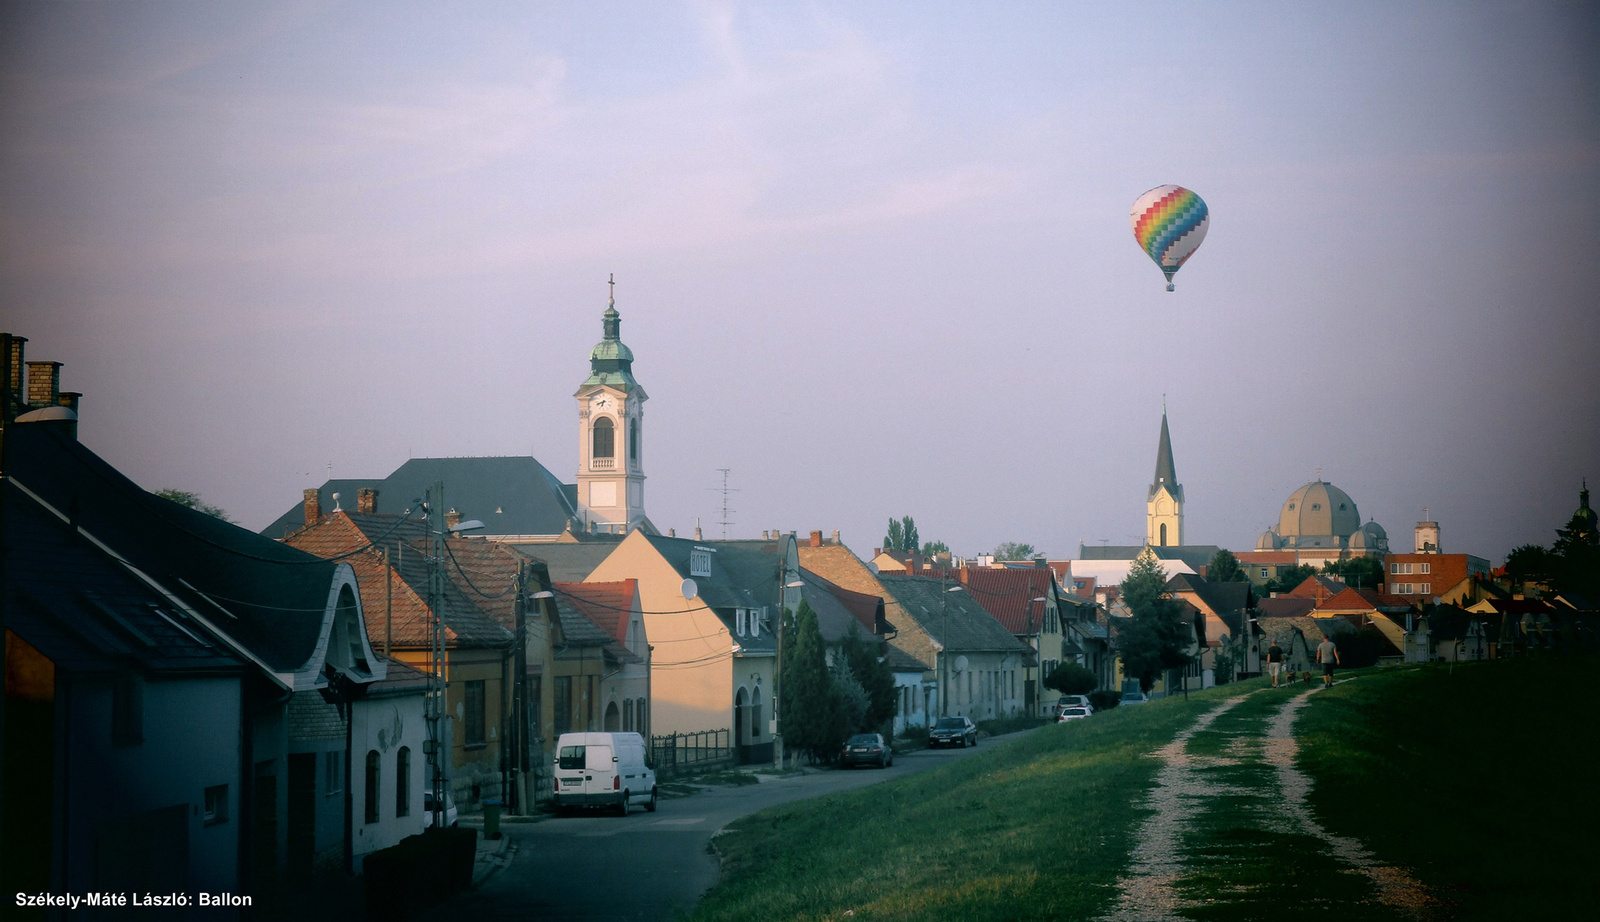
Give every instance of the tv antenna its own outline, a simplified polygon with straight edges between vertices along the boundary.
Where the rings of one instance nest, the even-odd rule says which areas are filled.
[[[720,488],[715,487],[707,489],[722,493],[721,517],[718,522],[722,527],[722,539],[727,541],[727,526],[734,523],[729,514],[737,510],[729,508],[729,495],[733,492],[740,492],[740,490],[729,486],[730,468],[720,468],[716,469],[722,474],[722,484]]]

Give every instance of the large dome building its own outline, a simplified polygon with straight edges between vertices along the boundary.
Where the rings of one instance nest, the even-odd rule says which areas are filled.
[[[1380,556],[1388,551],[1388,539],[1385,530],[1375,522],[1362,523],[1355,501],[1343,490],[1320,478],[1297,489],[1285,500],[1277,523],[1262,534],[1256,544],[1257,551],[1297,551],[1301,563],[1337,559],[1347,552],[1352,555]]]

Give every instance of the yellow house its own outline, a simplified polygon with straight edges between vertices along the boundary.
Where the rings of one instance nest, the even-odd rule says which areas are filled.
[[[765,762],[773,760],[773,702],[779,608],[799,605],[799,568],[792,534],[764,541],[702,541],[649,534],[635,529],[589,575],[585,582],[637,580],[639,601],[650,650],[650,730],[656,736],[714,731],[724,735],[740,762]]]

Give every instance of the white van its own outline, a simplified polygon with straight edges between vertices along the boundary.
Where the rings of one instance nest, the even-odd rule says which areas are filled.
[[[648,812],[655,812],[657,807],[656,775],[645,761],[646,751],[643,739],[639,733],[583,732],[561,734],[557,745],[553,786],[555,811],[559,814],[576,807],[610,807],[620,816],[625,816],[630,805],[643,805]]]

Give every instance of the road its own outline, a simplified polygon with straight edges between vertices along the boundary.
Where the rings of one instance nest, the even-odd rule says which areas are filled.
[[[756,785],[713,789],[686,797],[661,800],[656,814],[636,807],[625,817],[585,815],[502,826],[515,852],[510,864],[475,889],[462,894],[421,917],[428,920],[481,919],[598,920],[668,920],[692,909],[717,879],[718,867],[707,846],[715,833],[733,820],[775,805],[869,785],[925,771],[971,755],[1004,739],[999,737],[975,748],[902,753],[891,768],[819,772],[772,779]]]

